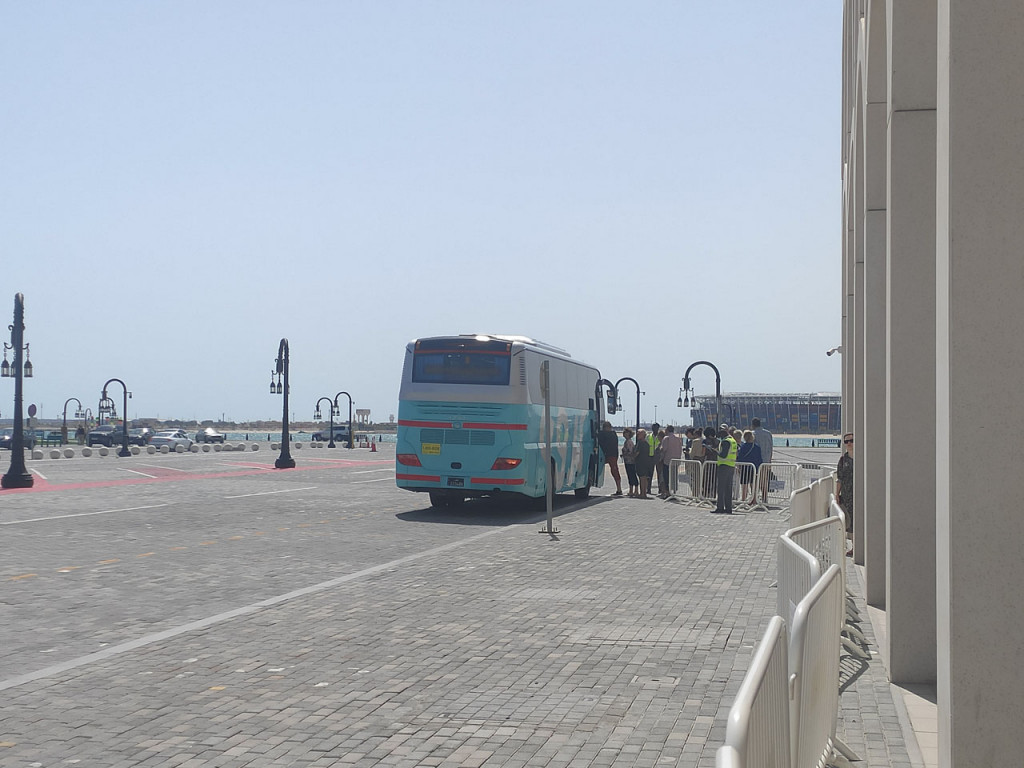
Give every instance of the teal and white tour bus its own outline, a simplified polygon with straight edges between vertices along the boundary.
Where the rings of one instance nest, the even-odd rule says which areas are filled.
[[[433,506],[451,506],[472,497],[514,493],[533,498],[545,497],[549,480],[555,493],[572,490],[581,498],[603,480],[603,465],[596,440],[604,412],[599,370],[572,358],[567,351],[521,336],[487,335],[460,335],[417,339],[407,345],[400,390],[396,455],[396,481],[399,488],[428,493]],[[547,361],[551,417],[551,465],[545,469],[545,399],[542,391],[541,368]]]

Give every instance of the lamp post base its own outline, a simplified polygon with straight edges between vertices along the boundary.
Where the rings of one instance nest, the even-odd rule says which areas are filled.
[[[0,478],[0,488],[7,489],[28,488],[33,486],[34,482],[34,476],[27,472],[21,473],[9,473]]]
[[[295,468],[296,464],[295,460],[290,455],[286,457],[282,456],[275,460],[275,468],[280,469],[288,469]]]

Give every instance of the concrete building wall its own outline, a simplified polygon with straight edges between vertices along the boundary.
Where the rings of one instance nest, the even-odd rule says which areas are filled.
[[[857,433],[856,561],[863,564],[870,602],[886,605],[891,680],[937,683],[940,766],[1020,765],[1017,737],[1024,717],[1024,614],[1014,600],[1024,584],[1024,517],[1016,481],[1016,456],[1010,445],[1024,423],[1018,383],[1024,379],[1024,338],[1013,310],[1024,289],[1024,49],[1024,4],[973,0],[890,0],[884,7],[886,46],[878,50],[879,4],[874,0],[845,0],[843,45],[844,345],[844,419]],[[879,103],[872,83],[879,66],[886,72],[882,152],[877,142]],[[877,204],[875,171],[884,166],[884,203]],[[875,390],[876,371],[884,374],[881,395]],[[867,317],[881,306],[885,322]]]

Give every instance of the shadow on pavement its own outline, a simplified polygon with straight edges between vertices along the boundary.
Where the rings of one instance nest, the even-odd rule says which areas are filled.
[[[487,497],[468,500],[455,507],[437,508],[429,506],[396,514],[397,518],[404,521],[459,525],[500,526],[537,523],[546,520],[546,510],[543,497],[537,504],[532,500],[510,495],[505,497]],[[557,517],[599,503],[607,497],[592,497],[581,500],[568,493],[554,497],[553,514]]]

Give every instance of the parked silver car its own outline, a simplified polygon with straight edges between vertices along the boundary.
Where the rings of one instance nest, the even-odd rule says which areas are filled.
[[[184,430],[168,430],[155,433],[149,441],[149,445],[154,446],[159,449],[166,444],[173,452],[179,444],[186,450],[190,449],[193,443]]]

